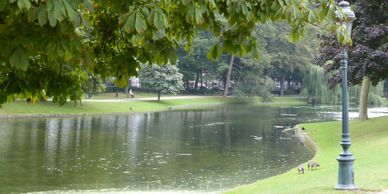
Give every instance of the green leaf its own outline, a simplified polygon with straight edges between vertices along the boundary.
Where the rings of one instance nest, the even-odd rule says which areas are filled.
[[[308,13],[308,21],[311,23],[315,21],[316,17],[315,16],[314,11],[310,10]]]
[[[198,25],[202,23],[203,21],[202,22],[203,17],[202,19],[202,13],[200,9],[196,7],[195,8],[195,20]]]
[[[48,17],[49,23],[51,27],[55,27],[57,23],[57,22],[54,11],[48,11]]]
[[[220,44],[216,44],[215,46],[210,49],[207,55],[208,59],[214,60],[218,60],[222,55],[223,50],[222,49],[221,45]]]
[[[15,50],[11,56],[9,60],[10,65],[13,67],[21,69],[26,70],[29,64],[28,58],[24,51],[20,48],[19,47],[15,49]]]
[[[207,0],[208,2],[208,6],[210,10],[214,10],[212,9],[216,8],[216,4],[214,0]]]
[[[0,11],[2,11],[5,7],[7,5],[8,1],[4,0],[1,0],[0,3]]]
[[[128,17],[127,18],[124,25],[122,29],[126,32],[129,33],[133,32],[134,31],[135,21],[135,14],[132,14]]]
[[[140,12],[136,12],[135,28],[138,33],[140,34],[144,33],[147,28],[146,20],[145,19],[144,15]]]
[[[60,21],[61,21],[65,18],[66,14],[65,8],[64,7],[62,3],[61,2],[63,1],[57,1],[59,0],[55,1],[54,2],[54,12],[55,18]]]
[[[49,43],[48,41],[47,48],[47,54],[49,57],[53,57],[54,58],[57,53],[56,52],[56,42],[50,41]]]
[[[79,16],[70,5],[67,1],[62,1],[62,3],[65,8],[65,10],[68,16],[70,21],[72,22],[74,26],[79,26],[80,24],[80,18]]]
[[[155,27],[159,30],[163,28],[167,28],[168,24],[167,19],[162,10],[158,9],[155,10],[154,18],[153,22]]]
[[[84,8],[92,12],[94,11],[94,9],[93,4],[89,1],[91,0],[84,0],[83,2]]]
[[[238,50],[238,52],[241,57],[246,55],[247,53],[247,49],[244,44],[240,44],[239,48],[240,47]]]
[[[190,3],[190,0],[181,0],[182,4],[186,6],[187,5]]]
[[[149,11],[147,7],[143,7],[142,10],[143,15],[147,16],[149,13]]]
[[[119,18],[119,23],[120,25],[125,24],[130,14],[128,11],[127,13],[125,13],[120,16],[119,16],[118,20]]]
[[[31,8],[31,2],[28,0],[18,0],[17,3],[17,4],[19,8],[19,9],[23,9],[26,8],[27,10]]]
[[[48,18],[47,17],[47,13],[45,7],[46,6],[42,6],[38,8],[38,15],[37,13],[38,21],[40,26],[44,26],[47,22]]]
[[[56,47],[56,51],[59,57],[63,58],[65,54],[65,50],[64,50],[62,45],[59,41],[59,43],[57,43]]]

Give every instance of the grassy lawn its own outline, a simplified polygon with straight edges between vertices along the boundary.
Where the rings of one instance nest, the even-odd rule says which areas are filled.
[[[318,147],[317,153],[313,159],[320,162],[321,166],[318,170],[308,171],[304,174],[298,174],[295,168],[286,173],[266,179],[260,180],[255,183],[238,187],[226,193],[244,194],[261,193],[287,194],[294,193],[318,194],[325,193],[356,193],[350,191],[346,192],[333,190],[337,182],[338,170],[338,164],[336,158],[342,149],[339,144],[341,131],[341,122],[323,122],[325,123],[303,124],[299,125],[305,127],[310,137],[316,142]],[[368,120],[363,122],[356,120],[350,122],[351,136],[353,144],[350,149],[356,158],[355,165],[355,183],[360,189],[357,193],[377,192],[388,188],[388,117],[381,117]]]
[[[221,98],[214,98],[209,97],[209,98],[186,99],[182,99],[154,101],[144,101],[122,102],[83,102],[81,107],[80,105],[75,106],[71,101],[62,106],[55,104],[51,102],[47,102],[38,104],[28,104],[25,102],[17,102],[4,104],[0,110],[0,114],[67,114],[77,114],[100,113],[114,113],[137,112],[165,110],[171,107],[177,106],[194,105],[205,105],[219,103],[226,103],[230,100]],[[132,107],[132,110],[129,109]]]
[[[0,114],[82,114],[105,113],[118,113],[133,112],[156,111],[169,109],[169,107],[176,108],[182,108],[182,106],[186,106],[207,107],[211,104],[223,104],[236,102],[234,98],[210,97],[203,98],[181,99],[162,100],[159,102],[155,100],[150,101],[106,102],[93,102],[83,101],[82,106],[78,105],[76,106],[71,101],[62,106],[49,102],[34,104],[28,104],[24,101],[20,101],[12,103],[5,103],[0,110]],[[260,98],[256,99],[256,105],[275,106],[292,106],[305,104],[305,102],[299,98],[292,98],[286,97],[284,98],[274,98],[274,101],[269,103],[261,103]],[[109,98],[99,98],[102,99],[111,99]],[[131,106],[133,110],[130,110]]]
[[[94,95],[90,98],[92,99],[125,99],[127,98],[127,95],[124,93],[120,92],[118,93],[118,97],[116,98],[116,93],[99,93],[98,95]],[[135,91],[134,94],[135,94],[135,98],[147,98],[151,97],[155,98],[157,97],[157,93],[147,92],[140,92]],[[161,97],[162,98],[166,96],[175,96],[172,94],[162,94]]]
[[[298,106],[302,105],[306,105],[306,98],[302,97],[294,96],[291,97],[287,96],[285,97],[275,97],[274,96],[273,101],[264,103],[261,101],[261,98],[258,98],[258,101],[260,105],[264,105],[280,107]]]

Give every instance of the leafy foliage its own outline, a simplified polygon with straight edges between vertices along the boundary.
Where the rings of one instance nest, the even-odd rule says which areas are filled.
[[[306,32],[304,37],[298,42],[293,42],[288,39],[289,27],[283,23],[276,23],[272,25],[267,24],[259,26],[260,30],[260,34],[263,34],[263,40],[265,47],[266,54],[268,55],[270,65],[267,66],[266,70],[273,79],[276,79],[281,82],[280,84],[282,88],[285,80],[292,81],[290,80],[303,82],[303,76],[308,73],[308,69],[313,63],[318,54],[319,42],[316,37],[317,30],[310,26]],[[281,89],[281,95],[283,92],[284,88]]]
[[[274,87],[274,83],[272,79],[268,77],[261,77],[254,73],[250,72],[246,72],[246,75],[244,75],[244,79],[241,80],[236,83],[235,89],[235,93],[237,97],[244,99],[244,98],[251,99],[256,96],[258,96],[262,97],[264,103],[265,102],[270,101],[273,96],[272,91]]]
[[[354,84],[359,84],[362,80],[364,76],[368,76],[374,85],[380,81],[388,78],[388,11],[388,2],[384,0],[361,0],[357,1],[349,1],[354,3],[354,9],[357,19],[354,21],[352,34],[353,42],[353,47],[349,48],[349,80]],[[344,49],[338,44],[334,35],[329,34],[322,36],[322,44],[321,55],[319,59],[320,64],[326,64],[326,69],[330,71],[338,69],[339,65],[339,54],[341,49]],[[330,79],[330,84],[334,85],[341,81],[340,73],[338,73]]]
[[[103,79],[112,76],[116,77],[118,85],[125,83],[129,76],[135,75],[141,63],[158,64],[176,63],[177,59],[176,49],[180,42],[185,42],[188,49],[200,29],[212,32],[215,36],[223,38],[210,51],[212,58],[220,58],[220,53],[227,52],[241,56],[256,50],[258,46],[256,40],[252,35],[257,23],[282,20],[291,24],[291,37],[296,39],[302,35],[304,27],[309,23],[315,24],[334,14],[333,0],[317,0],[311,1],[305,0],[279,1],[267,0],[260,1],[208,0],[199,1],[179,0],[136,0],[130,1],[96,0],[2,0],[0,4],[0,77],[0,105],[19,94],[35,96],[46,95],[61,103],[65,103],[68,98],[75,100],[80,98],[82,94],[80,83],[87,79],[87,75],[100,75]]]
[[[331,75],[325,73],[324,68],[317,66],[310,66],[309,73],[305,76],[304,81],[304,87],[300,95],[306,96],[308,100],[308,103],[315,104],[331,104],[335,105],[341,103],[341,88],[338,84],[334,87],[330,88],[331,87],[325,83],[330,79]],[[368,104],[373,105],[381,105],[384,103],[383,94],[383,81],[370,89],[369,93]],[[356,85],[349,88],[349,100],[351,103],[358,104],[359,102],[361,87]]]

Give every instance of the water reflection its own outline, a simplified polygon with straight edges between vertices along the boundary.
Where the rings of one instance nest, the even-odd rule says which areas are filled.
[[[311,151],[304,147],[292,134],[283,132],[274,126],[289,126],[320,114],[315,111],[309,113],[299,109],[285,109],[265,107],[257,108],[239,106],[208,110],[177,111],[157,113],[144,113],[124,115],[112,115],[56,118],[0,120],[0,192],[20,192],[31,191],[117,188],[124,190],[197,190],[214,191],[228,188],[283,172],[312,156]],[[291,116],[298,113],[298,117]]]

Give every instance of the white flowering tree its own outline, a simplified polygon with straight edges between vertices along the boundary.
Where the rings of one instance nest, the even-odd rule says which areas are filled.
[[[158,102],[160,99],[161,93],[171,93],[175,94],[181,90],[183,90],[183,80],[182,82],[183,75],[179,71],[177,66],[169,64],[163,65],[158,65],[154,64],[150,65],[142,65],[141,70],[139,76],[142,87],[152,89],[158,92]]]

